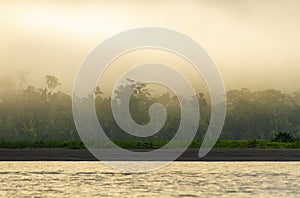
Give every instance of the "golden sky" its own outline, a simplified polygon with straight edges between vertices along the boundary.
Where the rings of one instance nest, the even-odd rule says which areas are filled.
[[[40,87],[45,75],[56,75],[62,83],[61,89],[70,93],[79,66],[89,52],[105,39],[120,32],[134,28],[149,26],[163,27],[176,30],[190,36],[206,49],[218,66],[223,77],[226,89],[245,87],[254,89],[267,88],[274,88],[286,91],[294,91],[300,89],[300,19],[300,1],[296,0],[238,0],[224,1],[220,0],[202,1],[132,1],[126,0],[122,1],[0,1],[0,65],[1,69],[0,80],[24,75],[27,84],[33,84]]]

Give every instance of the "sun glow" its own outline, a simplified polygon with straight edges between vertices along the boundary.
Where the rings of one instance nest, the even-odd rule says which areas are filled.
[[[74,12],[74,8],[64,7],[55,7],[39,6],[38,8],[28,4],[24,10],[24,5],[22,8],[16,7],[12,8],[8,7],[1,9],[6,12],[6,17],[10,18],[11,26],[17,26],[17,28],[21,28],[31,32],[36,32],[39,34],[43,32],[54,34],[61,34],[89,36],[99,35],[104,36],[108,36],[116,33],[124,29],[126,25],[126,21],[118,21],[119,16],[114,13],[113,15],[107,11],[103,10],[93,11],[93,9],[85,10]],[[15,13],[19,13],[16,15]]]
[[[24,20],[35,28],[37,27],[48,30],[50,29],[60,31],[70,32],[78,34],[89,34],[97,32],[105,33],[109,35],[110,34],[120,28],[120,24],[113,20],[101,20],[89,17],[90,16],[84,17],[74,17],[69,15],[65,13],[59,13],[34,11],[26,13]]]

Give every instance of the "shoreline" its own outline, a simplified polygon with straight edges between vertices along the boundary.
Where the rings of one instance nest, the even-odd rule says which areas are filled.
[[[199,158],[198,153],[199,149],[188,149],[175,161],[300,161],[300,149],[265,149],[247,148],[243,148],[225,149],[215,148],[210,151],[204,158]],[[30,148],[16,149],[0,148],[0,161],[99,161],[86,149],[79,149],[57,148]],[[145,152],[150,151],[149,149],[129,149],[136,152]]]

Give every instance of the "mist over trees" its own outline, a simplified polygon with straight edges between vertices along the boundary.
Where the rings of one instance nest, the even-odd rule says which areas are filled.
[[[30,85],[25,88],[12,89],[3,82],[12,83],[9,81],[0,81],[0,140],[19,141],[54,140],[60,140],[79,139],[73,119],[72,110],[72,99],[70,95],[56,90],[60,85],[59,80],[54,76],[45,76],[45,86],[38,88]],[[289,94],[282,93],[281,91],[270,89],[271,90],[253,91],[246,89],[240,89],[227,91],[227,114],[221,138],[224,139],[255,139],[276,140],[281,141],[277,134],[291,142],[294,138],[300,138],[300,92]],[[172,138],[176,132],[180,122],[180,106],[177,97],[170,92],[166,92],[154,94],[147,84],[139,83],[131,97],[129,106],[132,118],[139,124],[147,124],[150,120],[148,113],[149,108],[152,104],[157,102],[162,104],[166,109],[168,116],[165,124],[161,131],[148,139],[153,140],[168,140]],[[104,95],[99,87],[96,87],[94,92],[95,98],[95,104],[99,121],[109,137],[114,140],[144,139],[129,135],[120,129],[113,117],[111,107],[111,102],[112,98]],[[200,141],[204,135],[208,127],[210,116],[210,105],[203,93],[196,94],[201,112],[201,118],[199,122],[199,127],[195,138]],[[139,82],[129,80],[124,86],[116,90],[116,95],[121,94],[123,89],[127,86],[132,86]]]

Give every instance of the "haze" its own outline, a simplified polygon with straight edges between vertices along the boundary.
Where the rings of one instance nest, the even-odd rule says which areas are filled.
[[[210,1],[127,1],[96,2],[74,1],[1,1],[0,6],[0,81],[12,84],[17,84],[18,78],[24,81],[23,85],[30,84],[41,87],[45,75],[56,75],[62,83],[61,90],[71,93],[73,84],[78,68],[89,52],[105,39],[122,31],[145,26],[155,26],[173,29],[190,36],[206,49],[218,66],[223,77],[226,89],[242,88],[261,89],[274,88],[289,92],[299,90],[300,80],[298,76],[300,72],[300,1],[294,0],[283,1],[279,0],[268,0],[260,1],[256,0]],[[124,64],[132,62],[127,59]],[[130,59],[136,59],[133,55]]]

